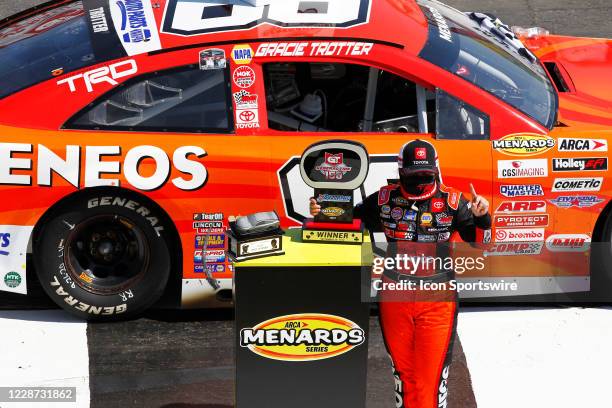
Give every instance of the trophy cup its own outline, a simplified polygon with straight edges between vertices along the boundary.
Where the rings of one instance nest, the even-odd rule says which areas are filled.
[[[361,220],[353,218],[354,198],[354,190],[358,189],[365,182],[369,169],[369,158],[367,150],[362,144],[353,141],[333,140],[314,144],[307,148],[301,157],[300,168],[301,175],[306,184],[314,189],[314,198],[321,207],[321,211],[316,217],[305,220],[302,230],[302,240],[306,242],[312,241],[321,242],[350,243],[361,244],[363,240],[363,226]]]

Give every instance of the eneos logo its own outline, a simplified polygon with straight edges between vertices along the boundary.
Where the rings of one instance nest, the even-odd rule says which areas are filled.
[[[531,156],[544,153],[555,146],[555,140],[545,135],[531,134],[516,134],[514,135],[509,135],[499,140],[493,141],[493,148],[504,154],[514,156]]]
[[[355,323],[347,319],[333,315],[319,314],[298,314],[279,317],[265,321],[252,328],[245,328],[240,331],[240,346],[249,349],[254,353],[266,358],[277,360],[300,362],[327,359],[341,355],[364,343],[365,339],[365,332]]]

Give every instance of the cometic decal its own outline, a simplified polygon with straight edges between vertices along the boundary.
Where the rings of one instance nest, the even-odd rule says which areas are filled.
[[[365,331],[355,323],[349,320],[338,316],[314,313],[316,314],[300,314],[283,316],[268,320],[259,324],[252,328],[243,328],[240,332],[240,346],[249,349],[254,353],[266,358],[283,361],[298,362],[320,360],[335,357],[348,352],[364,343],[365,339]]]

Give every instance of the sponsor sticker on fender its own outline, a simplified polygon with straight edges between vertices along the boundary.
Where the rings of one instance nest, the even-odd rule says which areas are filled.
[[[579,196],[578,195],[574,196],[559,196],[554,199],[548,200],[550,203],[560,208],[570,208],[574,207],[581,208],[589,208],[595,206],[604,202],[605,200],[593,195],[583,195]]]
[[[525,184],[521,185],[500,185],[500,191],[501,195],[508,198],[523,197],[536,197],[544,195],[542,185],[538,184]]]
[[[355,323],[349,320],[338,316],[312,313],[314,314],[299,314],[282,316],[265,321],[252,328],[244,328],[240,330],[240,347],[247,348],[254,353],[265,358],[283,361],[293,362],[316,361],[335,357],[348,352],[364,343],[365,339],[365,331]]]
[[[591,237],[585,234],[559,234],[557,235],[551,235],[546,241],[546,246],[549,251],[554,252],[585,252],[589,249],[591,241]]]
[[[533,255],[540,255],[544,246],[544,242],[522,242],[520,243],[497,243],[493,244],[484,252],[484,256],[510,256]]]
[[[544,153],[555,146],[555,140],[546,135],[528,134],[517,134],[515,135],[509,135],[499,140],[493,141],[493,148],[504,154],[514,156],[531,156]]]
[[[200,51],[199,55],[200,59],[200,70],[212,70],[223,69],[227,67],[227,62],[225,52],[223,49],[208,49]]]
[[[544,214],[542,215],[499,215],[494,217],[494,222],[497,227],[507,228],[526,227],[547,227],[549,224],[549,214]]]
[[[546,212],[547,205],[545,201],[503,201],[499,206],[496,211],[496,213],[514,213],[537,212]]]
[[[256,76],[255,72],[251,67],[247,66],[240,66],[234,70],[233,76],[233,80],[236,86],[243,89],[250,88],[254,84],[256,80]]]
[[[110,2],[112,20],[114,24],[117,34],[127,54],[131,56],[159,50],[161,46],[160,38],[155,19],[151,2],[147,0],[119,0]]]
[[[598,157],[600,158],[553,158],[553,172],[576,171],[604,171],[608,169],[608,158]]]
[[[603,139],[572,138],[560,138],[558,142],[558,151],[563,152],[608,152],[608,144],[607,140]]]
[[[236,109],[236,127],[239,129],[251,129],[260,127],[259,117],[259,113],[257,109]]]
[[[533,228],[529,229],[497,229],[495,233],[495,238],[496,242],[521,242],[544,241],[545,236],[545,232],[544,228]]]
[[[603,183],[603,177],[597,177],[593,178],[555,178],[553,185],[552,192],[593,192],[600,191]]]
[[[236,64],[241,65],[250,64],[253,58],[253,49],[247,44],[242,44],[240,45],[236,45],[233,49],[231,55],[233,60]]]
[[[255,57],[331,57],[354,56],[368,56],[374,47],[374,43],[364,42],[352,42],[348,41],[334,42],[322,41],[324,42],[294,42],[264,43],[259,45],[255,53]]]
[[[548,163],[546,159],[531,159],[527,160],[498,160],[498,178],[502,179],[513,178],[539,178],[548,177]]]

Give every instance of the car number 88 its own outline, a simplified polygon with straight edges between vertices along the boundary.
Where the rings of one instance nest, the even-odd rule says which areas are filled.
[[[213,1],[171,0],[167,3],[162,32],[188,36],[191,35],[249,29],[264,23],[285,27],[332,26],[338,28],[347,28],[368,22],[371,0],[333,0],[310,2],[299,0],[268,0],[266,5],[254,6],[236,4],[230,5],[228,1],[219,0]]]

